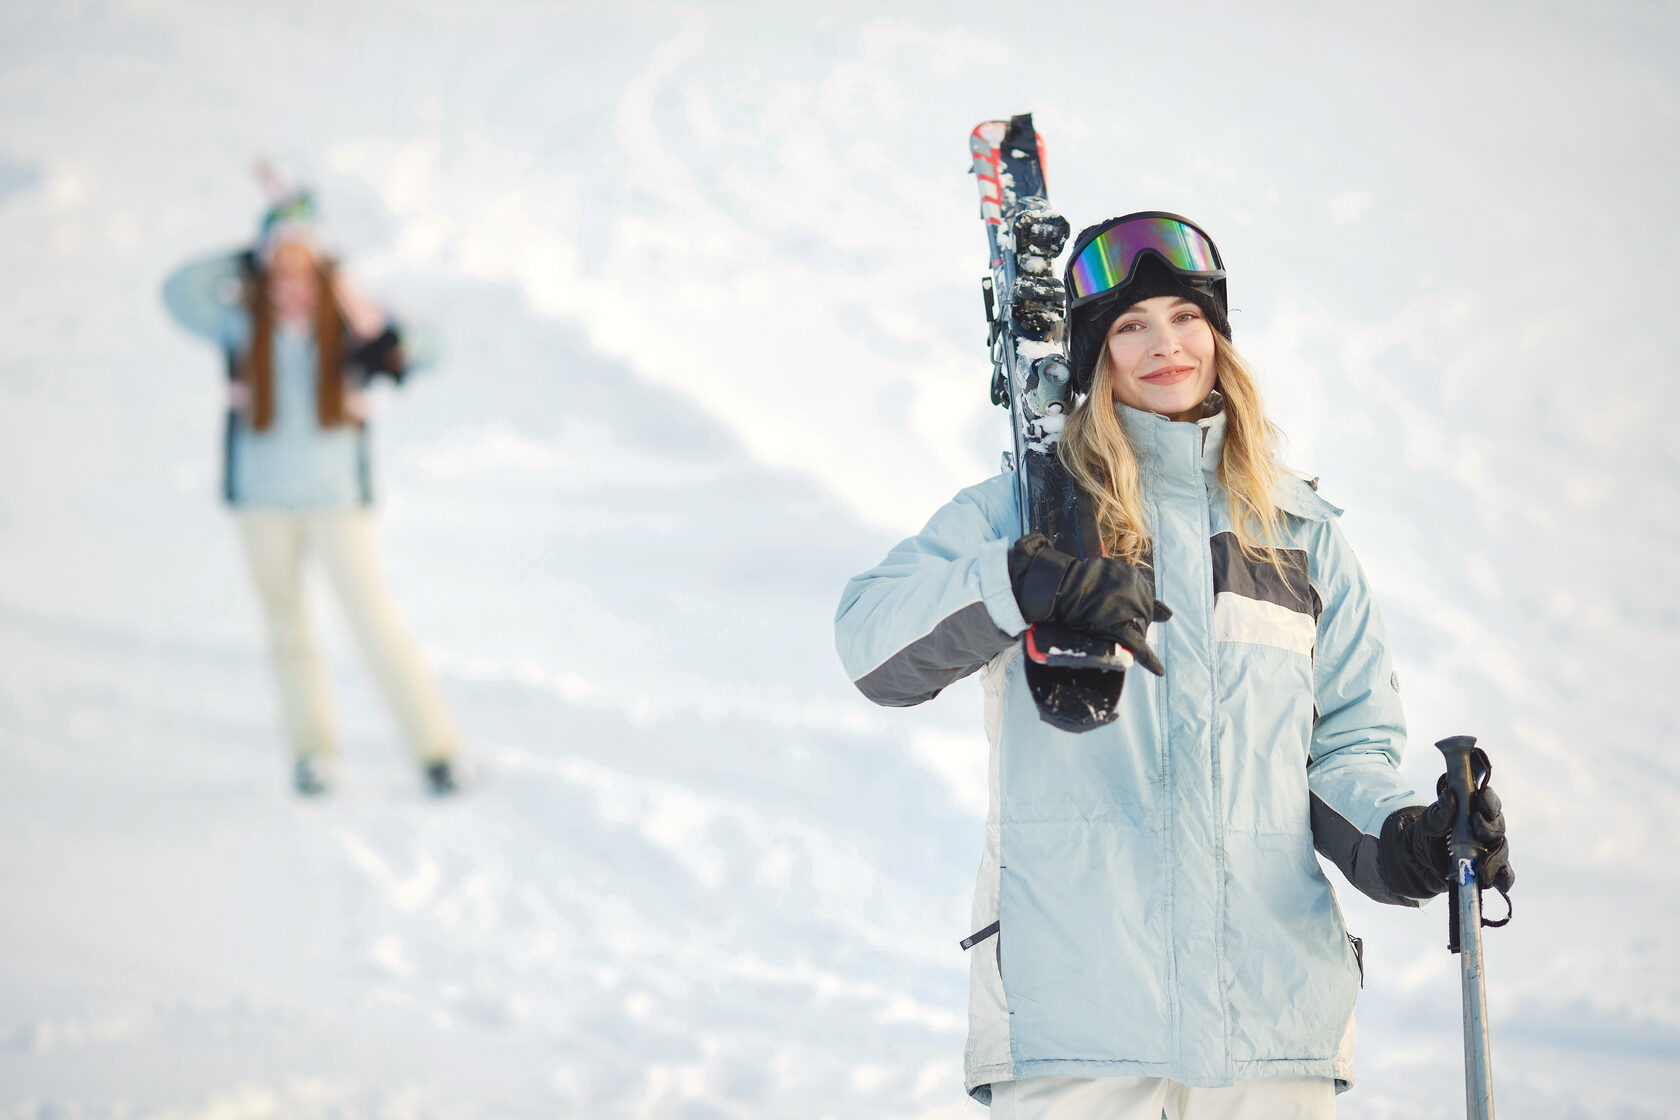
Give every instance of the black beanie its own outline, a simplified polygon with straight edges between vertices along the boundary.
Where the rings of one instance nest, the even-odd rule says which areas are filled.
[[[1122,313],[1137,303],[1160,296],[1180,297],[1195,303],[1207,317],[1211,326],[1229,341],[1231,337],[1223,280],[1194,282],[1179,275],[1152,251],[1140,258],[1131,281],[1107,295],[1072,310],[1068,322],[1069,361],[1078,392],[1089,393],[1097,362],[1111,326]],[[1111,224],[1112,220],[1086,228],[1079,236],[1069,257],[1070,263],[1087,243]]]

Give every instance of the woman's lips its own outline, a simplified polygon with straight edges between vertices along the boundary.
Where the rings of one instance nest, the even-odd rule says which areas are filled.
[[[1139,380],[1154,386],[1161,386],[1177,384],[1187,378],[1194,370],[1194,366],[1174,366],[1164,368],[1143,376]]]

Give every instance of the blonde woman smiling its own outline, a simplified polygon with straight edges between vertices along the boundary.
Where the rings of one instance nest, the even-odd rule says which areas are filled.
[[[1207,233],[1179,215],[1145,211],[1088,227],[1074,243],[1066,272],[1071,367],[1081,397],[1058,443],[1058,455],[1095,507],[1104,554],[1081,560],[1022,530],[1014,483],[1007,474],[967,489],[844,591],[836,622],[839,652],[858,688],[881,705],[919,704],[962,675],[982,670],[991,753],[991,800],[973,916],[966,1087],[1002,1120],[1327,1118],[1352,1080],[1353,1009],[1363,964],[1314,853],[1323,852],[1359,890],[1382,902],[1410,906],[1445,889],[1454,797],[1420,798],[1397,771],[1405,734],[1396,674],[1371,590],[1336,521],[1340,511],[1274,459],[1274,435],[1250,372],[1232,346],[1223,262]],[[1019,635],[1039,621],[1122,643],[1134,656],[1114,722],[1077,735],[1040,720],[1023,672]],[[1486,848],[1483,881],[1507,889],[1512,882],[1498,797],[1483,789],[1472,813]]]

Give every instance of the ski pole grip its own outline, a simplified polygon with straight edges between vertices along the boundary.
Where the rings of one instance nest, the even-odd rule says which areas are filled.
[[[1470,817],[1473,796],[1481,778],[1475,736],[1460,735],[1443,739],[1435,744],[1445,757],[1447,781],[1456,798],[1456,813],[1448,850],[1453,862],[1453,883],[1459,887],[1476,882],[1476,845],[1471,829]]]

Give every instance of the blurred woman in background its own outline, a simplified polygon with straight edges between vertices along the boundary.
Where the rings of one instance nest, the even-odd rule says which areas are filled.
[[[273,664],[294,759],[293,782],[300,795],[325,793],[334,777],[337,743],[330,698],[302,587],[303,558],[314,555],[333,587],[351,630],[420,765],[430,792],[443,796],[457,790],[459,734],[429,666],[387,591],[370,514],[371,492],[364,389],[376,375],[400,383],[410,367],[401,328],[352,286],[322,249],[308,192],[282,193],[265,214],[254,248],[188,261],[163,286],[164,303],[180,325],[217,345],[227,356],[229,402],[224,455],[224,498],[232,508],[268,626]]]

